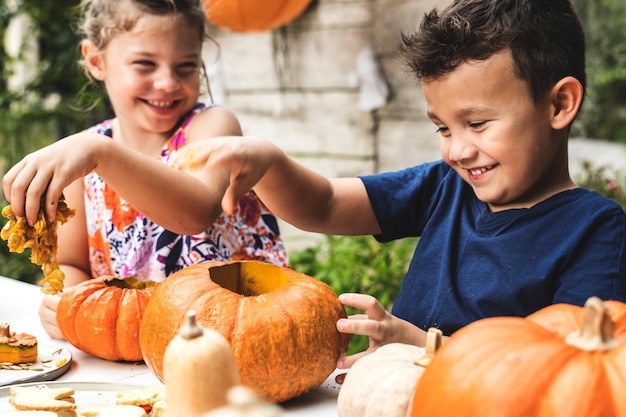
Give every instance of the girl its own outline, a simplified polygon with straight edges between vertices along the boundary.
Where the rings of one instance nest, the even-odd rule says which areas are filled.
[[[205,37],[205,15],[200,0],[93,0],[84,2],[84,39],[81,44],[84,66],[91,77],[104,83],[115,117],[88,130],[68,137],[27,156],[8,171],[3,180],[4,193],[16,216],[25,216],[32,226],[43,204],[49,222],[55,220],[57,202],[63,193],[69,207],[76,208],[76,216],[58,230],[58,261],[68,287],[101,275],[133,275],[142,280],[160,281],[183,267],[206,260],[259,259],[283,266],[288,263],[275,218],[251,192],[240,200],[237,210],[230,215],[222,214],[220,202],[229,181],[228,169],[183,171],[172,168],[170,161],[187,143],[216,136],[242,135],[238,120],[227,110],[198,103],[202,73],[201,49]],[[43,327],[52,338],[63,338],[55,325],[58,296],[45,295],[40,310]]]

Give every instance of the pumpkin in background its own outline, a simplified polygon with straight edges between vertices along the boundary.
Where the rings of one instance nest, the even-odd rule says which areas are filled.
[[[348,371],[338,395],[337,411],[338,417],[359,417],[370,416],[405,417],[411,409],[411,402],[415,388],[424,371],[441,345],[442,333],[439,329],[432,328],[428,330],[425,348],[401,343],[391,343],[382,346],[372,353],[358,359]]]
[[[252,388],[269,401],[281,402],[317,388],[336,368],[336,361],[347,348],[348,337],[335,329],[337,320],[347,316],[334,291],[325,283],[288,268],[258,261],[212,261],[187,267],[169,276],[155,291],[144,313],[140,331],[140,343],[145,362],[159,379],[163,380],[163,358],[166,347],[178,331],[187,311],[192,310],[197,314],[197,322],[203,327],[217,330],[230,342],[243,384]]]
[[[432,415],[478,417],[498,416],[517,417],[551,416],[576,417],[626,416],[626,402],[623,397],[626,392],[626,304],[614,301],[602,302],[598,297],[591,297],[583,308],[566,304],[551,305],[525,318],[507,317],[496,317],[479,320],[459,330],[444,344],[422,376],[415,391],[411,417]]]
[[[236,32],[257,32],[271,30],[289,23],[303,13],[311,2],[310,0],[203,0],[204,6],[208,20],[215,25]]]
[[[142,361],[142,356],[139,341],[139,331],[142,315],[156,284],[151,281],[142,282],[133,277],[122,277],[104,276],[86,281],[64,290],[57,309],[57,325],[63,336],[69,343],[84,352],[100,358],[112,361]]]

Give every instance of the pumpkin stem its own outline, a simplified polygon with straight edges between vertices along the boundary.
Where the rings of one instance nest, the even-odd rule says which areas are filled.
[[[615,347],[620,342],[613,335],[614,322],[611,317],[609,310],[599,297],[591,297],[585,303],[581,317],[581,328],[567,335],[565,342],[570,345],[586,351],[592,351],[597,350],[606,351]]]
[[[425,354],[419,359],[415,361],[415,364],[423,367],[427,367],[429,365],[438,349],[441,347],[442,341],[442,330],[435,328],[429,328],[427,334],[425,349]]]
[[[11,343],[16,341],[16,339],[15,338],[11,336],[10,327],[8,323],[0,323],[0,343]]]
[[[196,317],[196,312],[193,310],[191,310],[186,313],[185,319],[182,326],[181,325],[180,334],[184,339],[189,340],[202,336],[204,332],[202,327],[197,324]]]

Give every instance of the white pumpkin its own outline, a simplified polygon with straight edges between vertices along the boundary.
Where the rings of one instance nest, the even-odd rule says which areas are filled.
[[[217,408],[203,415],[202,417],[281,417],[283,414],[282,410],[278,405],[266,401],[259,396],[251,388],[241,385],[231,387],[227,394],[227,405]]]
[[[405,417],[410,411],[414,391],[418,381],[428,363],[441,344],[442,334],[439,329],[428,329],[426,348],[400,343],[393,343],[382,346],[372,353],[357,360],[347,373],[338,395],[338,417]]]

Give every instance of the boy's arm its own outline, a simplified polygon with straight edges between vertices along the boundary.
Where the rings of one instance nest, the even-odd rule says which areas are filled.
[[[232,212],[237,202],[251,187],[274,214],[291,224],[301,229],[320,233],[353,235],[381,233],[374,214],[365,187],[359,178],[345,178],[329,179],[309,169],[288,156],[279,148],[266,140],[254,137],[227,137],[213,139],[189,146],[183,157],[182,163],[194,167],[205,166],[209,169],[228,167],[230,171],[230,184],[225,194],[222,206],[226,212]]]

